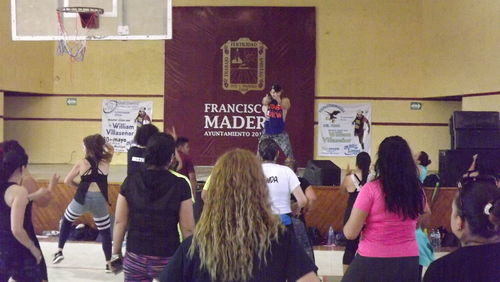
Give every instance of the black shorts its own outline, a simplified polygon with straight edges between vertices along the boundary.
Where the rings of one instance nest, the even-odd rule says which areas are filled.
[[[368,257],[364,257],[357,254],[349,267],[342,280],[346,282],[350,281],[379,282],[384,282],[388,281],[395,282],[415,282],[420,281],[419,272],[419,260],[418,256],[412,257],[400,257],[388,258]]]

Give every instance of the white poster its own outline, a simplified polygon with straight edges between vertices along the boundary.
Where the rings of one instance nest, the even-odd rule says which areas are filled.
[[[318,156],[355,156],[362,151],[370,153],[371,149],[371,104],[367,103],[359,104],[347,104],[319,103],[318,124]]]
[[[102,134],[105,139],[114,146],[116,152],[127,152],[132,143],[137,128],[143,125],[151,123],[152,119],[152,112],[153,102],[151,101],[110,100],[104,99],[102,105]]]

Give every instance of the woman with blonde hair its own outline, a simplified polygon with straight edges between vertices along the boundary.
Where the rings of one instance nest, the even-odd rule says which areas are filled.
[[[272,213],[267,186],[261,163],[255,155],[248,150],[236,149],[226,153],[219,158],[212,172],[203,213],[195,229],[194,235],[183,242],[161,275],[161,281],[319,281],[314,273],[317,269],[293,236],[282,224],[280,218]]]

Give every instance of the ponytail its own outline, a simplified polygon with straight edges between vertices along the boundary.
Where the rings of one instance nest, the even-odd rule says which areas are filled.
[[[362,174],[361,183],[360,181],[360,186],[366,184],[368,178],[370,165],[371,165],[371,159],[369,154],[365,152],[360,152],[356,157],[356,166],[361,170]]]
[[[484,209],[484,213],[488,216],[488,219],[494,228],[497,232],[497,234],[500,233],[500,196],[495,199],[487,204]]]

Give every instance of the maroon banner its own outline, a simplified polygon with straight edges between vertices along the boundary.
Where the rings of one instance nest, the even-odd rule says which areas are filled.
[[[173,7],[173,39],[165,42],[165,128],[169,129],[174,125],[179,136],[185,136],[190,139],[191,153],[196,165],[213,165],[218,157],[227,150],[237,147],[256,151],[259,137],[262,133],[264,118],[261,102],[273,83],[279,83],[283,88],[282,96],[290,98],[291,106],[286,118],[286,130],[289,134],[297,164],[303,167],[313,156],[316,41],[315,8],[310,7]]]

